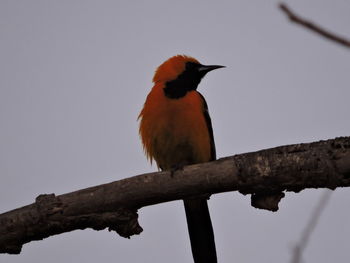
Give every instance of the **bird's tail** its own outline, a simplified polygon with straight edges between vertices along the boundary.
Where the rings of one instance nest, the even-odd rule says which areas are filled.
[[[217,261],[214,234],[210,217],[207,201],[204,197],[200,199],[188,199],[184,200],[184,203],[186,215],[189,234],[190,238],[193,257],[195,263],[216,263]]]

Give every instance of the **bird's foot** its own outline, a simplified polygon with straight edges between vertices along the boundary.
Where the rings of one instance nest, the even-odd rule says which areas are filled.
[[[181,163],[179,164],[173,165],[170,170],[170,176],[173,177],[174,177],[176,171],[182,171],[185,165],[186,164]]]

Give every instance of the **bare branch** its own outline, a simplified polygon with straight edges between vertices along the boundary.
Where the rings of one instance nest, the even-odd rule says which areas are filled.
[[[310,219],[303,232],[301,238],[299,242],[295,247],[293,252],[292,263],[301,263],[302,261],[302,254],[306,247],[313,231],[314,231],[320,217],[330,198],[332,191],[325,191],[321,197],[319,201],[317,206],[315,208]]]
[[[292,10],[288,8],[286,4],[282,3],[278,7],[288,16],[291,21],[296,23],[328,39],[344,46],[345,47],[350,48],[350,40],[347,39],[343,37],[338,36],[335,34],[299,16],[295,14]]]
[[[57,196],[53,194],[39,196],[33,204],[7,212],[0,215],[0,253],[19,254],[23,244],[50,236],[78,229],[92,228],[96,230],[101,230],[107,227],[125,237],[140,233],[142,229],[137,223],[137,209],[146,206],[198,195],[207,195],[229,191],[239,191],[244,194],[249,194],[265,196],[286,191],[298,192],[306,188],[328,188],[345,187],[350,186],[350,137],[344,137],[330,140],[304,144],[289,145],[256,152],[237,155],[220,159],[214,162],[188,166],[177,172],[171,177],[170,172],[162,172],[145,174]]]

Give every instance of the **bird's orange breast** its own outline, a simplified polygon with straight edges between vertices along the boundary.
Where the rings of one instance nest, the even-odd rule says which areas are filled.
[[[200,94],[196,91],[190,91],[183,97],[179,99],[170,99],[165,96],[162,87],[156,87],[161,84],[156,84],[148,95],[143,109],[140,114],[141,121],[140,126],[140,133],[146,154],[151,161],[153,158],[161,169],[169,169],[177,165],[183,165],[210,161],[211,149],[210,136],[203,112],[204,108],[203,101]]]

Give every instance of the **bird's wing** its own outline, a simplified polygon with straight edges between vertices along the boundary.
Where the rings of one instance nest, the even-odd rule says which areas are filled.
[[[210,161],[216,160],[216,151],[214,138],[213,134],[213,130],[211,120],[209,113],[207,102],[202,94],[198,92],[203,102],[203,112],[207,126],[210,138],[211,155],[211,159]]]

